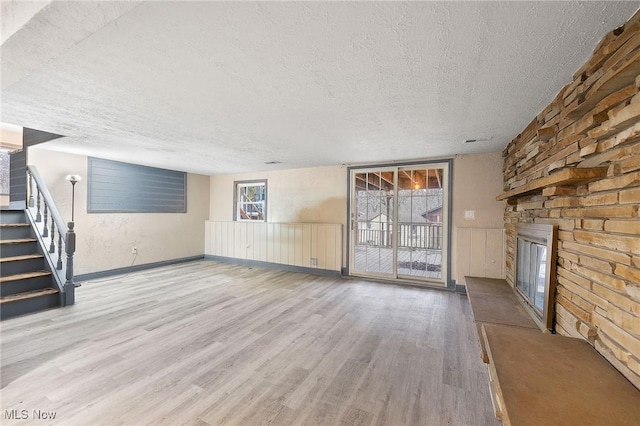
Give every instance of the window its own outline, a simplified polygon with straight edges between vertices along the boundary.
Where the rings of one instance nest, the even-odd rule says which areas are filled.
[[[88,166],[88,213],[186,213],[186,193],[187,173],[89,157]]]
[[[235,182],[235,199],[234,220],[239,221],[266,221],[267,193],[267,180],[254,180],[252,181],[241,181]]]

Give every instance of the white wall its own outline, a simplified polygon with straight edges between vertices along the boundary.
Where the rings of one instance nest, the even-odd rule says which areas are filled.
[[[464,284],[464,274],[497,278],[504,278],[504,269],[503,204],[495,199],[502,191],[502,173],[503,161],[501,152],[458,156],[454,159],[452,214],[452,277],[459,284]],[[465,219],[465,211],[474,211],[474,220]]]
[[[234,181],[242,180],[263,179],[268,179],[268,201],[267,221],[283,223],[345,223],[347,207],[346,201],[347,195],[347,174],[346,167],[340,166],[334,166],[277,171],[249,173],[211,176],[211,194],[210,221],[233,221],[233,201]]]
[[[212,176],[210,182],[211,192],[210,221],[225,222],[233,220],[234,181],[258,179],[268,179],[267,221],[278,223],[299,223],[342,224],[342,230],[346,230],[347,200],[347,169],[343,166],[323,167],[275,171]],[[342,252],[342,264],[346,266],[346,237],[343,237]]]
[[[70,174],[79,174],[84,178],[76,185],[75,216],[77,239],[77,249],[74,263],[76,275],[103,271],[130,266],[134,260],[131,250],[132,245],[138,247],[138,254],[134,265],[184,258],[204,254],[205,223],[209,212],[209,176],[187,174],[187,213],[182,214],[164,213],[87,213],[87,157],[62,153],[45,149],[39,146],[29,148],[28,163],[36,166],[48,187],[64,220],[68,222],[71,218],[71,185],[64,178]]]
[[[268,221],[280,223],[308,223],[341,224],[343,229],[342,266],[346,266],[347,169],[343,166],[336,166],[212,176],[188,174],[188,214],[86,214],[86,191],[87,157],[56,152],[37,146],[29,149],[29,163],[37,166],[47,183],[65,220],[70,220],[70,184],[63,178],[69,174],[80,174],[86,178],[76,186],[76,227],[78,231],[78,251],[76,259],[76,273],[81,274],[129,266],[134,259],[130,252],[133,245],[138,247],[137,265],[204,254],[205,238],[205,220],[224,222],[233,220],[233,182],[237,180],[268,179]],[[452,278],[461,283],[469,265],[479,260],[468,259],[468,246],[459,246],[460,236],[472,230],[499,230],[503,228],[502,203],[494,200],[502,191],[502,159],[500,151],[495,153],[457,156],[453,164],[452,247]],[[475,210],[475,219],[467,221],[464,217],[465,210]],[[488,268],[494,272],[497,266],[489,264]]]
[[[336,166],[266,172],[211,176],[211,196],[210,221],[233,221],[233,182],[239,180],[268,179],[268,222],[291,223],[334,223],[343,225],[343,267],[346,266],[346,241],[348,229],[346,221],[348,174],[345,166]],[[502,233],[503,223],[502,203],[494,200],[502,191],[502,159],[501,152],[458,156],[453,160],[452,239],[452,278],[463,284],[464,274],[469,273],[469,265],[488,261],[487,269],[493,276],[503,265],[497,265],[494,258],[481,257],[480,247],[477,238],[472,251],[468,246],[459,247],[459,232],[465,233],[469,230],[483,230],[474,235],[489,235],[489,244],[492,251],[496,240],[494,230]],[[474,210],[475,219],[467,221],[464,217],[465,210]],[[467,244],[463,238],[462,244]],[[480,270],[476,267],[473,272]]]
[[[6,123],[0,123],[0,149],[8,150],[9,151],[22,150],[23,144],[23,128],[20,126],[13,125]]]

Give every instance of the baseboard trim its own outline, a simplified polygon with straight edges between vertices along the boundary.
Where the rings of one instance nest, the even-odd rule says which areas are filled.
[[[74,277],[74,282],[88,281],[112,276],[119,275],[150,269],[166,266],[183,263],[191,262],[204,259],[204,255],[199,255],[188,257],[168,260],[119,268],[91,273],[76,275]]]
[[[340,277],[342,272],[338,271],[316,268],[304,267],[268,262],[219,256],[213,255],[204,255],[204,259],[226,263],[252,267],[260,267],[270,269],[282,270],[301,273],[332,277]]]

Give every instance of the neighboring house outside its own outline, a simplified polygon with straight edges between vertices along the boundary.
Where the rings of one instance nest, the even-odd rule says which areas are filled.
[[[410,197],[401,193],[397,204],[398,212],[397,216],[399,229],[398,246],[403,247],[441,249],[442,239],[443,200],[441,189],[425,189],[410,191]],[[393,197],[375,193],[373,196],[358,197],[357,228],[357,244],[362,244],[380,246],[391,246],[393,241]]]
[[[433,208],[433,209],[426,212],[425,213],[427,221],[427,222],[440,223],[442,222],[442,218],[443,210],[442,206],[438,206],[440,207]]]

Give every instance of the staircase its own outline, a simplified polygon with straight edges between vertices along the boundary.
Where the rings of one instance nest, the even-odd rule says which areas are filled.
[[[61,306],[61,296],[39,243],[24,211],[20,210],[0,210],[0,320],[24,314]]]

